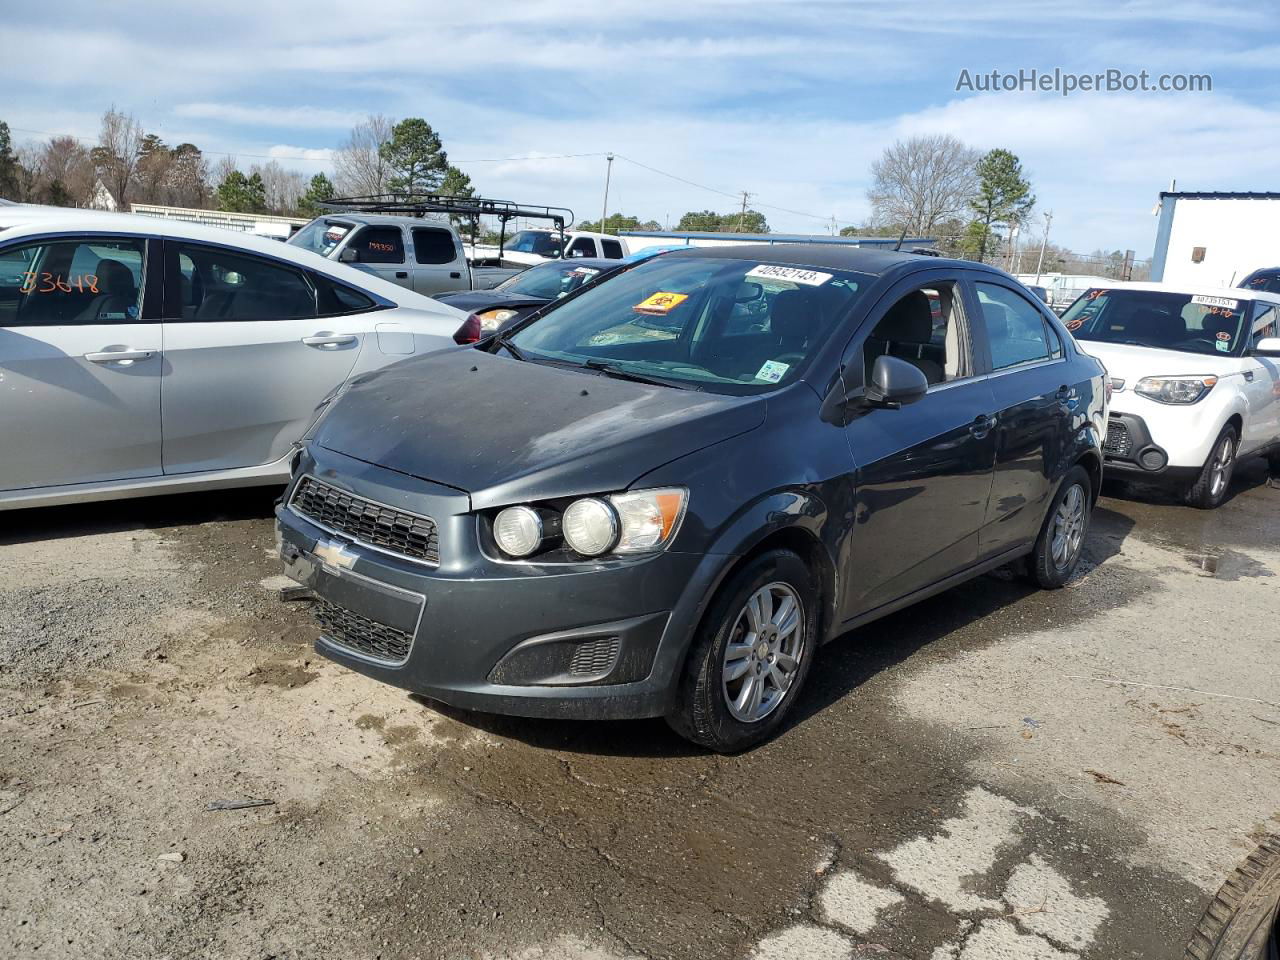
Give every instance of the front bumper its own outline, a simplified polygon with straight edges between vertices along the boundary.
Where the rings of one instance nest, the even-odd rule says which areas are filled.
[[[1169,451],[1154,441],[1147,420],[1135,414],[1118,412],[1113,409],[1110,414],[1103,449],[1105,471],[1110,474],[1118,474],[1130,479],[1145,478],[1154,481],[1179,481],[1193,477],[1200,468],[1171,465]]]
[[[590,718],[637,718],[666,714],[705,598],[729,558],[675,553],[574,564],[507,563],[486,557],[480,550],[472,517],[453,517],[441,524],[440,563],[432,566],[373,549],[321,527],[290,507],[288,494],[276,509],[281,557],[288,575],[313,590],[320,633],[315,649],[323,655],[368,676],[461,708],[526,716]],[[324,483],[349,487],[355,477],[357,496],[404,505],[383,482],[399,487],[420,482],[324,451]],[[433,507],[443,508],[448,490]],[[346,461],[350,474],[334,461]]]

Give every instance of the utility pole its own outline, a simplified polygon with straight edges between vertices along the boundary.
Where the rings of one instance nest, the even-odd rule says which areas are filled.
[[[1037,266],[1036,283],[1038,286],[1041,277],[1047,245],[1050,227],[1053,217],[1053,213],[1051,210],[1044,213],[1045,221],[1045,227],[1040,254]]]
[[[747,209],[748,200],[750,195],[747,191],[742,191],[742,204],[740,216],[738,232],[744,232],[745,220],[745,216]]]
[[[600,227],[600,231],[605,233],[605,223],[607,216],[607,211],[608,197],[611,175],[611,170],[614,157],[613,153],[607,153],[607,169],[601,220]]]

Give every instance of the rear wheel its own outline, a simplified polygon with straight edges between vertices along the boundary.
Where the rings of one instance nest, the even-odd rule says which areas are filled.
[[[1263,843],[1236,869],[1219,890],[1198,923],[1185,952],[1185,960],[1276,960],[1280,955],[1280,932],[1278,928],[1280,908],[1280,838],[1271,838]]]
[[[1082,553],[1090,522],[1093,502],[1091,480],[1084,468],[1077,465],[1068,472],[1051,503],[1028,563],[1029,577],[1043,589],[1056,589],[1064,586],[1072,576]]]
[[[1234,427],[1229,424],[1223,428],[1198,476],[1185,493],[1185,501],[1190,505],[1203,509],[1213,509],[1219,506],[1225,498],[1234,472],[1238,447],[1238,437]]]
[[[771,550],[751,560],[720,589],[707,614],[690,651],[674,709],[667,719],[674,730],[689,740],[721,753],[737,752],[764,741],[778,729],[793,706],[810,669],[816,643],[818,593],[812,572],[798,555],[788,550]]]

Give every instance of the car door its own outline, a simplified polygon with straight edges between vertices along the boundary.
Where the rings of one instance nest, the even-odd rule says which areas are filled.
[[[356,251],[356,258],[353,265],[380,278],[412,289],[411,271],[406,256],[406,247],[403,228],[396,224],[362,225],[344,249]]]
[[[924,398],[898,409],[864,409],[847,424],[846,433],[856,468],[855,522],[843,584],[845,618],[854,617],[929,586],[976,563],[978,539],[990,491],[995,454],[991,396],[976,354],[956,272],[930,272],[896,284],[879,302],[845,355],[846,379],[861,376],[865,384],[877,356],[887,353],[920,367],[931,384]]]
[[[281,460],[303,433],[321,399],[349,375],[365,335],[360,315],[319,316],[316,286],[333,282],[283,261],[217,245],[167,239],[164,332],[166,371],[162,390],[163,466],[165,475],[258,466]]]
[[[980,556],[988,559],[1036,538],[1060,471],[1060,463],[1072,443],[1074,419],[1084,416],[1080,386],[1072,381],[1061,338],[1040,306],[1010,283],[992,274],[975,275],[970,288],[972,303],[970,310],[978,319],[978,347],[985,355],[996,418],[996,461],[992,490],[980,540]]]
[[[157,243],[138,236],[76,236],[60,234],[20,240],[0,250],[0,452],[0,492],[47,486],[145,478],[161,474],[161,413],[162,333],[149,291],[159,274]]]
[[[413,227],[411,231],[413,268],[412,273],[412,288],[415,292],[429,296],[441,293],[469,288],[466,276],[467,267],[462,249],[452,231],[439,227]]]
[[[1271,446],[1280,441],[1280,359],[1255,355],[1252,350],[1260,340],[1280,336],[1280,307],[1264,301],[1255,301],[1249,341],[1243,362],[1244,392],[1249,409],[1249,415],[1240,449],[1245,453]]]

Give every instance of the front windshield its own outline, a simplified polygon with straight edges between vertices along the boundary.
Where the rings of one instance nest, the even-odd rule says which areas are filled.
[[[506,239],[502,249],[506,251],[529,253],[549,257],[558,257],[560,246],[558,235],[543,231],[526,230],[518,232]]]
[[[519,352],[529,360],[578,365],[607,364],[616,371],[722,393],[757,393],[796,378],[872,279],[865,275],[770,264],[752,260],[676,256],[651,259],[561,304],[511,337]]]
[[[495,288],[506,293],[548,300],[564,296],[593,279],[601,273],[600,267],[575,266],[572,262],[558,262],[534,266],[502,282]]]
[[[318,218],[300,228],[287,242],[291,245],[298,246],[326,257],[337,247],[355,224],[330,218]]]
[[[1089,290],[1064,313],[1062,321],[1078,340],[1132,345],[1203,354],[1232,354],[1242,340],[1242,330],[1248,301],[1229,297],[1158,291],[1094,288]]]

